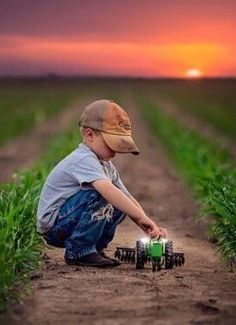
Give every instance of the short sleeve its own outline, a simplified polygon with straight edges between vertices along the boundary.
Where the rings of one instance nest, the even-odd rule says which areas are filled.
[[[112,166],[113,172],[112,183],[117,187],[126,195],[129,197],[131,197],[131,195],[123,183],[118,172],[113,164],[111,164]]]
[[[103,167],[99,161],[96,157],[92,155],[88,155],[88,156],[83,157],[76,166],[73,171],[73,175],[81,185],[84,183],[90,183],[99,179],[104,179],[109,180],[109,179],[105,173]]]

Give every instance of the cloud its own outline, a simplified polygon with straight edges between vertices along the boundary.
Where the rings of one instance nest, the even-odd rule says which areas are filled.
[[[47,39],[44,40],[36,37],[15,37],[1,36],[0,41],[3,46],[0,56],[0,60],[5,62],[24,62],[24,66],[28,62],[32,73],[32,64],[35,63],[35,70],[37,73],[41,66],[42,73],[53,71],[58,73],[73,74],[80,74],[81,72],[89,74],[104,74],[156,76],[161,75],[178,76],[182,76],[185,70],[193,65],[212,75],[217,75],[222,74],[227,67],[227,59],[231,54],[229,48],[213,43],[192,43],[154,44],[127,43],[105,42],[82,42]],[[22,65],[19,70],[22,74]]]
[[[178,42],[224,41],[233,42],[236,26],[234,15],[236,8],[235,1],[226,1],[222,4],[222,0],[194,1],[181,0],[181,4],[172,0],[159,1],[153,0],[146,1],[140,0],[128,0],[124,1],[104,0],[100,1],[88,0],[26,1],[9,0],[0,2],[0,30],[2,35],[35,37],[82,41],[96,42],[131,42],[148,43]]]
[[[47,0],[31,1],[8,0],[0,2],[0,73],[3,74],[14,66],[13,73],[22,73],[25,66],[25,73],[34,73],[52,71],[59,73],[78,73],[82,72],[93,73],[138,74],[150,76],[159,75],[180,75],[190,66],[197,66],[209,75],[223,74],[227,71],[235,71],[236,59],[235,53],[236,23],[234,17],[236,2],[232,0],[225,0],[223,4],[221,0],[201,0],[197,1],[181,0],[181,4],[172,0],[158,1],[128,0],[124,1],[108,0],[97,1],[91,0],[63,0],[51,1]]]

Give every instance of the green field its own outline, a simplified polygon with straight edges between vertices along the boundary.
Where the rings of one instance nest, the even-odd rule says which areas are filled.
[[[14,79],[0,80],[0,116],[1,120],[0,139],[0,146],[8,140],[28,131],[35,127],[39,123],[68,106],[77,98],[86,94],[88,95],[94,91],[98,93],[98,98],[105,97],[101,94],[112,94],[116,95],[118,91],[126,89],[135,93],[144,93],[149,97],[157,96],[155,98],[172,100],[181,109],[190,114],[197,116],[204,121],[213,125],[221,132],[235,139],[236,137],[236,129],[235,125],[236,115],[236,80],[147,80],[87,79],[83,80],[74,78],[76,79],[55,79],[49,80],[45,79],[26,79],[20,80]]]
[[[44,121],[51,116],[55,114],[71,104],[74,100],[82,95],[83,89],[80,83],[64,82],[49,80],[0,80],[0,118],[1,122],[0,135],[0,147],[8,140],[24,133],[34,128],[38,124]]]
[[[234,92],[236,81],[205,81],[199,82],[152,80],[113,80],[106,79],[88,80],[65,80],[13,80],[1,81],[1,95],[0,110],[2,126],[1,131],[1,144],[13,137],[23,133],[67,106],[79,97],[96,93],[97,98],[104,98],[121,99],[125,107],[123,94],[129,93],[137,107],[149,124],[151,131],[155,134],[177,166],[183,178],[201,203],[204,210],[202,214],[207,219],[211,216],[209,224],[210,229],[224,258],[231,262],[236,260],[236,172],[234,162],[227,151],[218,148],[216,144],[205,138],[201,135],[180,126],[173,118],[163,113],[153,100],[154,96],[171,98],[185,110],[187,106],[189,114],[199,114],[204,121],[218,127],[216,121],[220,121],[220,130],[226,135],[234,137],[233,127],[234,123],[236,96]],[[23,278],[27,279],[29,273],[39,265],[40,261],[39,257],[43,249],[42,241],[35,231],[35,215],[41,187],[49,171],[56,163],[76,146],[79,140],[78,129],[69,132],[65,132],[48,147],[48,153],[35,166],[31,171],[21,173],[17,183],[2,185],[0,193],[0,305],[3,305],[16,283]]]
[[[147,91],[147,96],[150,92],[151,95],[156,94],[156,98],[170,100],[189,115],[194,115],[204,122],[206,122],[212,125],[221,132],[236,140],[236,128],[235,124],[236,118],[236,80],[227,80],[176,80],[151,83],[149,87],[145,87]]]

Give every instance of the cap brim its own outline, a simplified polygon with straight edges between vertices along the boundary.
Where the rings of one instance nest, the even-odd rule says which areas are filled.
[[[109,147],[113,150],[119,153],[132,153],[136,155],[139,154],[139,150],[137,146],[133,140],[131,136],[127,135],[118,135],[107,133],[101,132],[102,135],[104,140]]]

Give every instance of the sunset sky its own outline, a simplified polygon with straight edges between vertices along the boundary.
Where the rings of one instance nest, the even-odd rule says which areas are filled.
[[[66,75],[103,75],[156,77],[160,76],[175,77],[185,77],[188,70],[200,72],[202,76],[236,76],[236,0],[230,0],[61,0],[7,0],[0,3],[0,75],[40,75],[50,73],[54,73]]]

